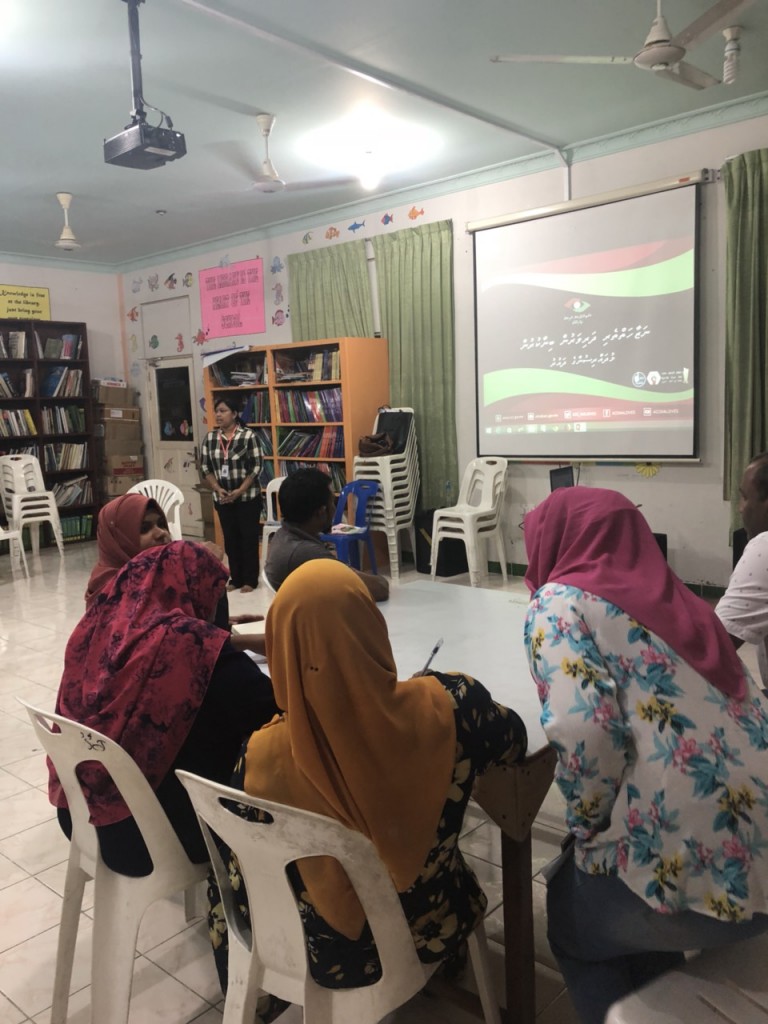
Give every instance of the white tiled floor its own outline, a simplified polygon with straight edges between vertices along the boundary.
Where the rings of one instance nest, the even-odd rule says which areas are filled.
[[[44,759],[17,696],[52,709],[61,672],[65,643],[83,611],[82,595],[95,555],[94,543],[69,546],[62,561],[55,548],[44,550],[38,559],[30,558],[31,580],[12,574],[8,556],[0,557],[0,1024],[47,1023],[49,1019],[57,933],[68,847],[48,802]],[[186,923],[180,900],[157,902],[141,924],[129,1024],[214,1024],[221,1019],[221,998],[203,921]],[[462,846],[490,897],[488,926],[500,990],[502,933],[500,851],[498,832],[473,806],[466,817]],[[576,1020],[545,939],[544,885],[535,879],[537,971],[537,1005],[540,1024],[570,1024]],[[89,953],[92,895],[89,884],[78,938],[68,1024],[89,1024]],[[469,1024],[473,1020],[449,1002],[425,992],[390,1017],[390,1024]],[[535,872],[556,853],[563,830],[562,806],[554,791],[546,802],[533,833]],[[261,589],[250,595],[231,594],[232,612],[264,612],[269,596]],[[285,1024],[298,1024],[302,1016],[295,1006],[280,1019]],[[467,576],[445,579],[446,585],[468,585]],[[522,590],[522,579],[512,579],[507,589]],[[487,585],[502,589],[501,577],[492,577]],[[419,577],[412,571],[401,578],[404,583]]]

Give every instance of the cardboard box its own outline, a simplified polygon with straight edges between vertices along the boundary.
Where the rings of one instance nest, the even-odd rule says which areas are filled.
[[[144,462],[143,455],[139,454],[118,454],[114,455],[106,456],[102,463],[102,472],[107,476],[119,476],[139,473],[141,479],[145,479],[144,468]]]
[[[129,437],[125,439],[111,439],[97,438],[97,457],[102,461],[111,456],[120,455],[141,455],[143,450],[143,444],[135,439]]]
[[[111,497],[119,496],[126,493],[135,484],[144,479],[143,461],[141,466],[124,466],[107,475],[103,478],[105,494]]]
[[[107,442],[132,440],[134,447],[139,447],[141,443],[141,423],[137,420],[112,419],[96,424],[95,435]]]
[[[112,386],[95,381],[93,382],[92,397],[95,402],[102,405],[108,406],[131,407],[134,403],[134,394],[133,389],[127,386]]]
[[[139,475],[117,476],[104,477],[104,493],[110,498],[119,496],[127,493],[132,486],[143,479],[143,474],[137,474]]]
[[[113,420],[124,420],[139,421],[140,417],[140,410],[136,407],[108,406],[101,406],[98,410],[98,418],[101,422],[105,422]]]

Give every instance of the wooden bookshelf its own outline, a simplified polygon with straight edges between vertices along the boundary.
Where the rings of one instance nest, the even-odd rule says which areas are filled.
[[[38,458],[47,489],[56,492],[64,542],[90,539],[94,536],[98,506],[93,435],[93,412],[89,371],[87,329],[84,323],[12,319],[0,320],[0,454],[30,453]]]
[[[226,356],[204,371],[205,396],[209,430],[214,426],[213,409],[218,397],[232,397],[245,412],[244,422],[257,432],[264,456],[263,489],[273,477],[288,474],[303,466],[317,466],[330,474],[337,492],[352,477],[353,459],[358,453],[359,437],[371,432],[379,408],[389,403],[389,373],[387,340],[379,338],[339,338],[304,342],[283,346],[258,346]],[[216,518],[217,541],[222,541]]]

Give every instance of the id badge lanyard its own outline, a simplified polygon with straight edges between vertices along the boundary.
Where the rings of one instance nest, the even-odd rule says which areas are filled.
[[[229,482],[230,474],[230,467],[228,461],[228,454],[230,446],[235,435],[233,434],[225,444],[224,432],[221,432],[219,439],[220,446],[223,456],[223,460],[220,472],[222,481]]]

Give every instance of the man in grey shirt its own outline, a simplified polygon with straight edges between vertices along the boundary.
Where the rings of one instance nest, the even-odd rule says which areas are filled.
[[[731,577],[726,592],[717,605],[716,612],[738,649],[744,642],[757,645],[758,660],[763,688],[768,687],[768,453],[762,453],[754,458],[745,470],[740,487],[740,510],[749,541]]]
[[[330,532],[336,507],[336,498],[333,493],[330,477],[322,471],[310,468],[298,470],[287,477],[280,487],[278,498],[283,519],[281,528],[270,540],[265,568],[266,578],[276,591],[290,573],[305,562],[319,558],[336,558],[335,549],[322,540],[321,534]],[[385,577],[352,569],[365,584],[375,601],[388,600],[389,584]]]

